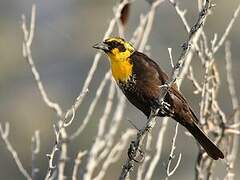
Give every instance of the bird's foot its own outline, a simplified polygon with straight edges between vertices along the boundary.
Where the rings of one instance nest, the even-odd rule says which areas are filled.
[[[169,116],[172,116],[174,113],[174,111],[171,107],[171,105],[163,100],[160,102],[160,108],[161,106],[160,111],[163,115]]]
[[[160,102],[161,108],[168,110],[170,110],[171,105],[163,100]]]
[[[169,88],[169,85],[167,83],[159,86],[161,89],[168,88]]]

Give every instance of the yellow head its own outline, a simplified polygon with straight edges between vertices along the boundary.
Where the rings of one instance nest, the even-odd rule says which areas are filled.
[[[130,57],[134,52],[135,50],[132,44],[130,43],[121,38],[117,37],[112,37],[114,38],[109,38],[104,41],[93,46],[94,48],[103,50],[108,56],[111,64],[111,67],[113,76],[117,82],[122,81],[120,82],[124,82],[128,81],[132,74],[132,63],[130,59]]]

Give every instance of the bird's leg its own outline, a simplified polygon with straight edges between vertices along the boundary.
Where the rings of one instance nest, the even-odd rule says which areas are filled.
[[[161,99],[160,104],[161,109],[169,111],[171,111],[171,105],[163,100],[162,101]]]
[[[161,91],[162,95],[161,93],[159,97],[163,97],[164,98],[159,98],[160,114],[161,112],[162,116],[172,116],[174,112],[173,109],[169,103],[167,102],[166,101],[164,97],[168,94],[168,91],[170,87],[166,82],[165,84],[164,84],[160,86]]]

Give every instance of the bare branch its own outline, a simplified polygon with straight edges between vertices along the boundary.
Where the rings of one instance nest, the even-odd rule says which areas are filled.
[[[226,58],[225,56],[226,63],[226,67],[227,75],[228,88],[231,96],[232,105],[233,109],[237,109],[239,106],[239,104],[234,81],[232,71],[232,67],[231,48],[230,42],[226,42],[225,49]],[[240,136],[236,133],[233,137],[232,151],[230,153],[228,159],[229,163],[229,167],[227,175],[228,179],[234,179],[234,173],[232,172],[234,168],[236,160],[237,160],[239,145]],[[240,114],[238,110],[234,115],[234,120],[233,118],[234,124],[239,124],[240,122]],[[238,130],[234,130],[237,132],[240,129],[238,128],[237,128]]]
[[[98,65],[98,63],[102,54],[99,52],[95,55],[93,63],[87,75],[87,77],[85,81],[81,92],[80,95],[82,95],[82,98],[77,101],[76,106],[75,104],[76,109],[80,106],[85,96],[85,92],[87,91],[94,74]],[[114,29],[115,25],[119,20],[119,19],[121,16],[121,12],[125,5],[129,3],[129,0],[123,0],[117,7],[115,13],[114,11],[114,16],[110,22],[107,30],[104,35],[103,40],[104,40],[111,35],[111,34]]]
[[[32,137],[32,171],[31,175],[33,180],[36,179],[37,179],[36,174],[37,172],[38,174],[39,170],[36,166],[35,163],[36,165],[36,156],[39,154],[40,150],[40,137],[39,133],[41,133],[37,130],[38,131],[35,131],[33,136]]]
[[[151,160],[145,176],[144,179],[149,180],[151,179],[158,162],[160,158],[162,152],[163,146],[163,141],[164,135],[166,131],[169,118],[166,117],[162,119],[162,122],[157,139],[156,146],[155,144],[156,151]]]
[[[0,133],[1,137],[3,140],[5,144],[7,149],[11,154],[19,170],[24,177],[29,180],[32,180],[31,176],[23,166],[23,165],[20,159],[19,159],[17,151],[14,149],[8,138],[10,130],[10,126],[8,122],[5,123],[5,128],[3,128],[1,122],[0,125]]]
[[[169,3],[174,7],[177,14],[180,18],[188,34],[190,31],[190,27],[187,21],[185,16],[187,12],[186,10],[181,10],[179,7],[179,3],[174,0],[168,0]],[[198,45],[196,40],[199,38],[197,37],[201,34],[199,33],[199,35],[196,35],[195,36],[195,40],[194,38],[192,42],[194,46],[194,48],[196,51],[202,62],[204,61],[204,57]],[[188,58],[186,59],[186,63],[190,64],[189,63],[191,62],[189,62],[192,56],[193,51],[191,50],[190,49],[189,56],[187,57],[190,57],[188,61]],[[188,73],[187,72],[187,70],[183,70],[184,74]],[[202,29],[198,31],[201,31],[199,32],[204,31]],[[198,3],[200,4],[199,0]],[[199,8],[201,7],[199,6],[198,6]],[[201,8],[202,10],[202,5]],[[183,76],[183,73],[182,74]]]
[[[121,120],[122,122],[122,118],[124,110],[124,109],[126,102],[126,98],[122,95],[120,95],[118,99],[119,99],[119,101],[116,109],[115,110],[113,117],[114,117],[110,125],[111,128],[105,133],[105,137],[106,145],[104,149],[100,154],[98,157],[98,160],[99,162],[107,156],[112,147],[114,138],[116,134],[119,127]]]
[[[200,85],[197,81],[194,75],[192,67],[190,65],[189,70],[189,74],[188,79],[192,82],[193,86],[197,89],[194,91],[194,94],[197,94],[201,92],[202,91],[202,87]]]
[[[104,175],[106,174],[108,169],[111,164],[117,161],[120,157],[123,151],[127,145],[128,141],[128,139],[134,135],[135,134],[135,130],[131,129],[128,129],[121,137],[119,141],[112,149],[109,153],[108,157],[106,159],[103,164],[102,168],[99,173],[93,180],[99,180],[103,179]]]
[[[109,116],[112,109],[114,94],[115,96],[116,85],[115,87],[115,83],[112,79],[111,84],[109,87],[108,96],[104,111],[102,116],[99,120],[99,124],[98,135],[96,136],[103,137],[104,133],[106,130],[106,126],[107,120]]]
[[[169,55],[172,68],[174,68],[174,64],[172,56],[172,48],[168,48]]]
[[[189,72],[189,78],[196,89],[195,93],[201,92],[202,96],[200,114],[200,124],[206,133],[210,133],[217,145],[224,145],[229,147],[227,151],[231,151],[227,159],[227,173],[226,178],[233,179],[235,175],[233,171],[239,146],[240,132],[239,104],[232,72],[232,64],[231,59],[230,44],[226,43],[226,63],[227,77],[233,108],[233,114],[229,117],[225,115],[218,102],[217,97],[219,86],[219,78],[218,72],[215,68],[214,54],[218,51],[225,41],[231,30],[234,23],[239,15],[240,3],[236,9],[226,29],[219,41],[217,34],[210,38],[205,33],[202,27],[210,10],[213,5],[210,0],[198,0],[199,15],[195,24],[191,28],[186,19],[186,10],[181,10],[177,0],[167,0],[173,7],[180,18],[188,35],[186,42],[183,43],[181,53],[174,66],[171,50],[171,48],[168,48],[171,64],[173,69],[169,81],[162,85],[162,93],[159,97],[162,105],[159,109],[153,109],[149,118],[143,128],[139,129],[137,135],[131,143],[128,152],[128,157],[124,164],[119,179],[125,179],[136,163],[142,163],[137,172],[137,180],[149,180],[152,178],[162,153],[164,136],[167,128],[168,118],[163,118],[156,142],[152,140],[151,131],[156,122],[156,115],[161,108],[165,105],[164,99],[170,87],[174,84],[180,85],[185,75]],[[103,114],[100,117],[96,138],[90,149],[83,152],[80,151],[75,159],[72,175],[72,179],[99,180],[104,178],[109,168],[114,163],[120,158],[123,151],[136,130],[129,129],[121,136],[120,141],[116,139],[119,127],[121,123],[126,100],[123,95],[118,94],[118,103],[116,108],[113,112],[113,99],[116,93],[114,83],[110,79],[111,73],[108,71],[101,82],[94,98],[79,128],[69,137],[65,129],[71,125],[75,117],[76,112],[85,98],[102,54],[98,53],[95,55],[93,63],[88,73],[81,91],[69,109],[63,110],[60,105],[49,97],[41,80],[40,75],[34,63],[31,50],[32,43],[34,38],[36,14],[36,6],[33,5],[29,27],[24,14],[22,17],[22,28],[24,37],[23,44],[23,55],[30,67],[35,81],[36,81],[38,89],[45,104],[54,111],[59,119],[58,123],[54,127],[54,131],[56,139],[51,151],[48,155],[49,160],[48,165],[48,170],[45,179],[57,179],[62,180],[66,179],[65,173],[68,157],[68,141],[74,139],[80,135],[86,127],[106,86],[109,88],[109,92]],[[149,11],[145,14],[140,14],[140,21],[131,39],[135,47],[139,47],[139,51],[146,51],[146,44],[152,29],[157,7],[166,0],[156,0],[151,1]],[[25,170],[16,152],[11,145],[8,139],[9,129],[9,125],[7,122],[4,129],[0,124],[0,132],[8,150],[12,155],[21,173],[28,179],[37,179],[37,169],[35,165],[36,156],[39,152],[40,142],[39,134],[36,132],[32,138],[32,170],[30,174]],[[125,30],[120,21],[122,10],[133,0],[121,0],[119,4],[113,8],[114,16],[111,20],[103,38],[104,40],[111,35],[117,25],[120,37],[124,37]],[[206,153],[200,150],[198,155],[198,159],[196,165],[196,178],[212,178],[212,170],[215,163],[207,158]],[[203,84],[198,83],[190,66],[191,60],[195,52],[200,59],[205,71]],[[180,153],[175,166],[171,168],[175,150],[178,127],[177,123],[167,168],[167,180],[176,170],[180,164],[182,154]],[[83,157],[87,154],[86,162],[83,173],[79,174],[79,170]],[[150,152],[153,145],[155,152],[152,156]],[[147,135],[146,144],[147,145],[143,146],[144,139]],[[110,115],[114,114],[111,120]]]
[[[41,81],[40,76],[35,66],[35,64],[32,57],[31,51],[31,47],[34,36],[35,22],[36,8],[35,3],[32,7],[32,12],[31,19],[30,30],[28,30],[26,23],[26,19],[24,15],[22,15],[22,28],[24,36],[23,49],[23,55],[27,61],[31,68],[32,72],[33,75],[38,87],[40,93],[42,97],[42,98],[47,106],[55,111],[60,118],[62,115],[62,110],[60,106],[56,103],[50,100]]]
[[[99,86],[94,99],[91,104],[88,110],[87,114],[84,119],[83,122],[79,128],[70,136],[70,140],[72,140],[79,136],[85,128],[91,117],[94,111],[98,101],[101,96],[102,93],[105,86],[107,82],[110,78],[111,74],[109,70],[105,75]]]
[[[157,112],[158,114],[159,109],[157,109],[156,112],[152,112],[145,126],[141,129],[139,131],[137,134],[137,136],[134,141],[131,142],[128,152],[128,156],[129,156],[127,160],[123,166],[121,174],[119,178],[119,180],[124,180],[127,176],[129,172],[133,167],[134,166],[134,162],[138,160],[134,159],[138,156],[140,147],[141,146],[145,136],[146,136],[146,133],[152,131],[150,130],[154,127],[156,116]],[[142,155],[140,150],[140,155],[142,159],[143,157],[143,153]],[[142,160],[141,158],[140,163]]]
[[[111,81],[111,85],[109,87],[108,99],[107,99],[105,108],[102,116],[99,121],[98,132],[94,142],[90,150],[89,149],[89,154],[87,163],[86,167],[86,171],[84,175],[84,179],[92,179],[93,173],[95,169],[99,163],[101,159],[99,155],[99,152],[103,150],[104,148],[107,149],[106,145],[107,143],[106,138],[104,138],[104,133],[108,134],[107,133],[105,125],[112,107],[112,100],[114,96],[115,92],[115,85],[113,81]]]
[[[36,15],[36,7],[34,4],[32,7],[31,22],[29,30],[28,29],[26,23],[26,19],[24,15],[22,17],[22,28],[24,36],[23,47],[23,55],[27,61],[31,68],[32,72],[33,75],[38,87],[38,89],[41,95],[43,100],[47,106],[55,111],[57,115],[60,119],[59,123],[59,127],[57,130],[55,127],[56,142],[54,146],[50,155],[48,155],[49,159],[49,169],[46,178],[48,179],[52,174],[54,168],[53,161],[55,154],[58,150],[59,143],[60,135],[63,139],[67,139],[67,135],[64,127],[70,125],[73,119],[73,118],[68,122],[64,123],[66,119],[62,120],[65,116],[64,117],[63,112],[59,104],[50,100],[41,81],[40,76],[35,66],[32,56],[31,51],[31,47],[34,36],[35,23]],[[66,159],[67,157],[67,147],[66,143],[62,143],[61,146],[60,159]],[[59,166],[59,179],[63,179],[64,175],[65,161],[60,161]],[[74,110],[70,112],[72,112],[74,116]],[[66,117],[70,114],[68,113],[67,112]]]
[[[75,159],[74,168],[73,169],[72,180],[78,180],[78,172],[80,164],[82,159],[87,153],[87,151],[82,151],[84,152],[79,152],[76,158]]]
[[[164,102],[164,98],[167,93],[168,90],[176,80],[180,73],[180,69],[182,68],[184,61],[187,56],[188,53],[191,48],[190,43],[192,42],[193,38],[197,31],[201,28],[204,23],[209,10],[212,6],[209,0],[207,0],[205,5],[201,12],[200,11],[198,19],[194,25],[191,29],[186,42],[184,44],[182,48],[183,48],[180,56],[176,64],[173,69],[172,74],[168,83],[167,84],[168,87],[163,90],[162,89],[162,93],[159,98],[160,102]],[[129,172],[132,168],[134,164],[135,159],[138,155],[139,150],[145,136],[148,131],[149,133],[154,126],[156,116],[159,110],[159,109],[156,110],[152,110],[150,117],[147,122],[145,126],[139,131],[135,140],[131,143],[129,148],[128,153],[129,158],[126,161],[122,169],[121,175],[120,175],[119,179],[122,180],[126,178]],[[140,154],[142,157],[141,152],[143,151],[140,151]]]
[[[183,65],[183,63],[186,58],[188,54],[190,49],[191,49],[191,44],[194,39],[194,36],[203,25],[205,22],[206,18],[208,14],[208,12],[212,6],[212,5],[209,0],[206,0],[206,3],[202,11],[200,11],[198,19],[194,25],[192,26],[188,35],[187,41],[182,45],[182,51],[180,56],[178,59],[178,60],[173,69],[171,78],[169,83],[169,87],[170,86],[175,82],[177,77],[179,77],[180,72],[181,68]]]
[[[149,35],[151,31],[155,15],[156,8],[163,2],[166,0],[156,0],[153,4],[152,2],[151,8],[147,16],[148,16],[146,27],[145,32],[144,30],[144,34],[141,40],[141,42],[138,49],[139,51],[143,51],[146,44],[148,40]]]
[[[171,151],[169,156],[169,160],[167,164],[167,177],[164,179],[166,180],[171,176],[173,175],[180,163],[181,159],[181,154],[180,152],[178,160],[174,168],[170,171],[170,169],[172,161],[175,157],[174,152],[176,148],[176,140],[178,132],[178,129],[179,123],[176,124],[175,132],[174,136],[172,140],[172,144]]]
[[[226,29],[225,30],[225,31],[222,36],[218,43],[212,50],[213,53],[216,53],[221,46],[222,46],[229,34],[233,26],[233,25],[237,19],[238,16],[240,11],[240,2],[239,4],[235,11],[234,12],[233,16],[230,21]]]

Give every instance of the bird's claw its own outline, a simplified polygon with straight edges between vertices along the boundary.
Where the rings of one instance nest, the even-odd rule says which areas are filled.
[[[160,102],[160,104],[162,108],[168,110],[172,110],[170,109],[171,105],[163,100]]]
[[[171,105],[163,100],[160,102],[161,109],[160,107],[161,111],[162,114],[167,114],[168,116],[174,114],[174,111],[171,107]]]
[[[170,87],[169,86],[168,84],[164,84],[159,86],[161,89],[166,88]]]

